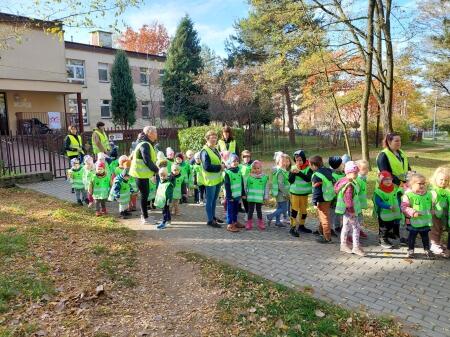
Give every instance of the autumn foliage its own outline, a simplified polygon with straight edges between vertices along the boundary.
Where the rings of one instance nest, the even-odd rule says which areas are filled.
[[[118,39],[117,42],[121,48],[130,51],[159,55],[162,55],[166,53],[169,46],[170,40],[166,27],[162,24],[156,21],[149,25],[143,25],[138,31],[134,31],[131,27],[127,28]]]

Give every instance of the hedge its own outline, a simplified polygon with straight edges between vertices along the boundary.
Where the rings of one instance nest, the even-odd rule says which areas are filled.
[[[209,130],[213,130],[217,132],[220,140],[222,136],[222,127],[218,126],[212,126],[204,125],[206,126],[193,127],[184,129],[178,131],[178,135],[179,143],[181,151],[185,152],[189,150],[196,152],[200,151],[205,144],[205,135]],[[243,150],[244,142],[244,134],[243,129],[238,129],[232,128],[233,135],[237,142],[237,144],[240,150]]]

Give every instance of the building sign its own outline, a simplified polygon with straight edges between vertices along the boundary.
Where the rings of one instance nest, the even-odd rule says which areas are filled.
[[[61,113],[59,112],[48,112],[49,128],[52,129],[60,129],[62,128],[61,123]]]
[[[123,140],[123,133],[110,133],[109,135],[108,133],[109,140],[112,141],[119,141]]]

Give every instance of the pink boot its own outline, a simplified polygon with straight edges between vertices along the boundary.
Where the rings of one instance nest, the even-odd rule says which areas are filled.
[[[253,226],[253,220],[247,220],[246,224],[245,226],[246,230],[252,230]]]
[[[262,231],[263,230],[265,230],[265,227],[263,219],[258,219],[258,229]]]

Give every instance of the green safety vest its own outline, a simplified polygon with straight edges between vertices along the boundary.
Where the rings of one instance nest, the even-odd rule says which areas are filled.
[[[197,179],[197,185],[200,186],[205,186],[204,179],[202,172],[203,169],[201,164],[199,164],[195,163],[193,166],[193,174],[195,174]]]
[[[336,196],[336,192],[335,194],[333,183],[326,176],[319,172],[314,172],[312,177],[316,176],[322,180],[322,184],[321,186],[322,190],[323,198],[326,201],[332,201]]]
[[[352,185],[353,187],[353,207],[356,215],[358,215],[362,212],[360,203],[359,194],[359,185],[354,180],[353,182],[349,182],[342,187],[340,189],[337,197],[336,208],[335,210],[336,214],[344,214],[346,210],[346,207],[344,199],[344,193],[346,189]]]
[[[218,147],[220,152],[224,151],[228,151],[232,153],[236,153],[236,141],[234,140],[228,143],[229,144],[229,148],[227,149],[227,143],[223,140],[222,139],[218,141]]]
[[[334,171],[333,170],[332,175],[334,179],[336,183],[337,182],[341,179],[345,177],[345,174],[340,172],[336,172]]]
[[[432,196],[429,190],[426,194],[422,195],[418,195],[412,192],[408,192],[405,194],[409,200],[411,208],[420,213],[420,217],[411,217],[410,220],[411,226],[415,228],[430,227],[432,226],[432,216],[431,212],[432,208]]]
[[[441,219],[448,214],[448,193],[447,189],[443,188],[440,188],[436,186],[432,185],[431,188],[436,194],[436,199],[434,205],[435,216],[440,219]]]
[[[178,177],[175,178],[174,185],[173,195],[173,199],[177,200],[181,199],[182,193],[182,185],[185,180],[185,177],[181,172]]]
[[[154,199],[155,199],[156,196],[157,184],[152,182],[150,178],[149,183],[149,195],[147,200],[150,201]]]
[[[167,201],[166,194],[167,190],[170,186],[170,182],[167,180],[163,182],[160,182],[159,184],[156,193],[155,201],[154,203],[155,207],[159,208],[161,209],[165,207],[168,200]]]
[[[98,129],[94,129],[93,134],[96,133],[101,143],[106,150],[106,151],[110,151],[111,149],[108,138],[105,132],[102,132]],[[93,136],[92,137],[92,147],[94,155],[96,155],[101,152],[99,148],[97,146],[94,141]]]
[[[367,180],[364,179],[358,176],[356,179],[357,184],[358,182],[359,188],[360,193],[359,191],[360,204],[362,209],[366,209],[368,208],[367,191]]]
[[[120,204],[124,205],[129,204],[131,197],[131,187],[128,181],[123,180],[120,187],[120,198],[117,200],[119,204]]]
[[[388,193],[383,191],[377,187],[374,191],[373,201],[374,205],[374,211],[376,215],[377,213],[382,220],[387,222],[402,219],[402,216],[397,196],[398,192],[398,188],[394,188],[393,192]],[[394,207],[391,209],[386,209],[378,208],[375,201],[375,196],[377,195],[387,204]]]
[[[130,176],[143,179],[146,178],[150,178],[154,176],[154,172],[148,168],[145,164],[143,160],[138,158],[138,152],[140,151],[140,147],[145,144],[148,144],[150,148],[150,159],[154,164],[157,158],[156,153],[153,147],[149,142],[143,141],[138,144],[135,149],[132,157],[131,164],[129,172]]]
[[[381,152],[385,154],[387,156],[392,172],[392,174],[402,181],[405,182],[407,177],[408,169],[409,164],[408,159],[404,152],[402,150],[398,150],[399,154],[403,158],[403,162],[391,151],[387,148],[381,151]]]
[[[286,190],[289,190],[290,187],[288,177],[289,173],[285,170],[280,168],[277,168],[272,174],[272,183],[271,194],[273,197],[277,197],[279,193],[278,179],[278,175],[281,174],[283,175],[283,184]]]
[[[244,179],[245,182],[247,178],[248,178],[251,172],[251,165],[245,164],[241,164],[240,167],[241,173]]]
[[[242,175],[239,169],[237,173],[236,173],[228,169],[224,173],[229,176],[231,187],[232,197],[234,198],[238,198],[242,196]]]
[[[92,195],[94,199],[107,199],[109,195],[110,187],[110,178],[106,173],[104,177],[100,177],[96,175],[93,177],[92,181],[93,187],[93,191]]]
[[[170,174],[171,172],[172,165],[174,165],[174,161],[172,160],[167,159],[167,169]]]
[[[95,174],[95,171],[93,170],[88,170],[86,166],[83,166],[83,181],[84,187],[87,191],[89,187],[89,185]]]
[[[312,193],[312,184],[311,182],[307,182],[297,175],[293,184],[291,184],[289,189],[290,193],[297,195],[308,195]],[[309,167],[299,171],[306,175],[310,169]],[[290,169],[298,168],[294,166]]]
[[[80,169],[76,171],[71,169],[69,170],[71,174],[71,184],[73,189],[78,190],[82,190],[85,188],[83,180],[83,176],[84,172],[82,168],[80,168]]]
[[[68,136],[70,140],[70,147],[72,148],[79,149],[76,151],[74,151],[68,150],[66,152],[67,157],[76,156],[80,154],[84,154],[84,152],[82,148],[82,138],[80,135],[76,135],[70,134]]]
[[[264,175],[262,177],[258,178],[252,176],[248,176],[246,186],[247,200],[248,202],[263,203],[265,191],[268,180],[268,176]]]
[[[222,172],[208,172],[202,168],[202,172],[205,186],[214,186],[219,184],[222,183],[223,177],[223,176]],[[221,158],[210,148],[206,145],[203,148],[207,153],[210,159],[212,165],[221,165]]]

